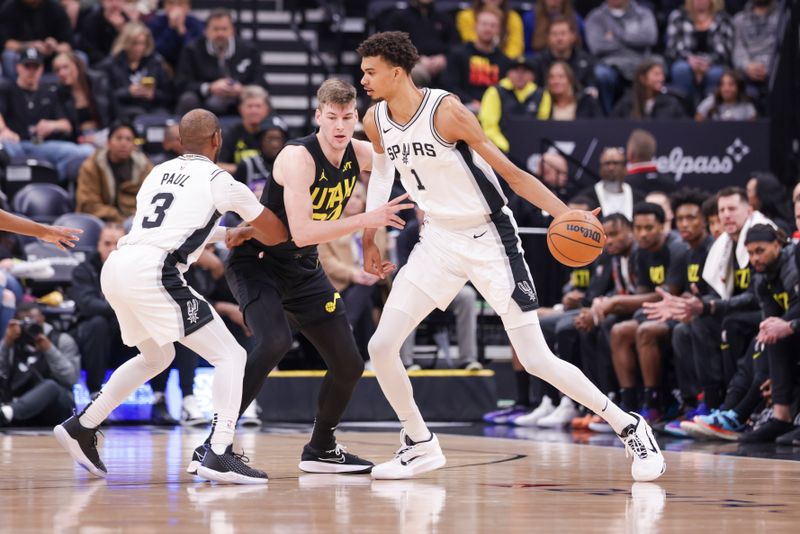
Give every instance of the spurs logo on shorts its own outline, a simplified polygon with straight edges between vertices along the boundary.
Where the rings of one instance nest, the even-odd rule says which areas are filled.
[[[532,302],[536,302],[536,294],[531,284],[527,281],[523,281],[517,283],[518,288],[526,295],[529,297]]]
[[[187,302],[187,319],[191,324],[195,324],[199,319],[198,313],[199,309],[199,302],[195,299],[191,299],[193,300]]]

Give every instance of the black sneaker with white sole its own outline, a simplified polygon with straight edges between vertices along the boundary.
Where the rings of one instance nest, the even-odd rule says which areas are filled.
[[[309,473],[325,473],[358,474],[370,473],[374,464],[355,455],[347,452],[345,447],[337,444],[334,449],[326,451],[317,450],[307,443],[303,450],[299,467],[303,471]]]
[[[96,447],[98,428],[84,428],[80,423],[76,414],[54,428],[54,435],[59,442],[67,451],[77,463],[91,473],[99,477],[107,477],[107,468],[100,458]]]
[[[210,445],[206,450],[201,463],[197,470],[197,476],[209,480],[223,483],[242,484],[265,484],[269,481],[266,473],[250,467],[246,464],[249,460],[244,455],[232,453],[232,445],[229,445],[223,454],[215,454]]]
[[[187,467],[186,472],[193,475],[197,475],[198,469],[202,463],[207,451],[209,446],[207,442],[205,442],[193,450],[191,459]]]

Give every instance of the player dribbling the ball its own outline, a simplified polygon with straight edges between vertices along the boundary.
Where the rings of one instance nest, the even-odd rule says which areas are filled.
[[[428,429],[413,398],[411,385],[398,353],[407,336],[436,306],[443,310],[467,281],[471,281],[501,317],[511,342],[526,370],[545,380],[607,420],[633,456],[632,475],[636,481],[655,480],[665,471],[664,459],[646,422],[637,414],[623,412],[572,365],[554,356],[544,340],[536,310],[539,304],[530,272],[526,265],[516,225],[493,169],[499,172],[518,195],[558,218],[568,208],[540,182],[514,165],[486,137],[474,115],[453,95],[438,89],[418,89],[409,77],[419,55],[405,32],[386,32],[373,35],[360,45],[362,84],[372,100],[381,101],[365,113],[364,128],[373,146],[373,170],[369,184],[367,210],[388,200],[396,169],[404,186],[428,217],[406,265],[398,273],[376,331],[368,347],[379,384],[402,424],[401,445],[392,460],[373,467],[372,476],[378,479],[408,478],[442,467],[446,462],[436,436]],[[394,267],[382,259],[374,241],[375,230],[366,230],[363,241],[365,270],[384,278]]]

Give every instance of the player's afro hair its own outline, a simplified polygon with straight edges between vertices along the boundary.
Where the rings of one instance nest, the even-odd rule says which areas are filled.
[[[360,44],[356,51],[362,57],[380,57],[392,64],[401,67],[409,74],[419,60],[419,56],[416,48],[410,40],[408,33],[396,31],[375,33]]]
[[[677,211],[678,207],[685,204],[692,204],[698,206],[701,210],[705,201],[709,198],[710,194],[699,189],[685,187],[676,191],[670,195],[671,206],[673,211]]]

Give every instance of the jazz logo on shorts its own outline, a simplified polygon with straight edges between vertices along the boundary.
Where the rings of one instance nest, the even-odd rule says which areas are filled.
[[[339,293],[335,291],[333,301],[326,302],[325,306],[325,310],[329,313],[333,313],[336,309],[336,304],[337,300],[341,298]]]
[[[187,319],[190,323],[195,324],[199,319],[198,315],[199,305],[197,299],[193,299],[187,302]]]

